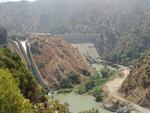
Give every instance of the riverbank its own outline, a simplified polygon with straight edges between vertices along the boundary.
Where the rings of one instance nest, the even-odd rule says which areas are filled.
[[[96,69],[97,73],[96,74],[89,77],[83,82],[82,83],[75,86],[71,89],[62,89],[58,91],[57,90],[57,95],[54,97],[58,100],[63,104],[66,103],[70,104],[69,105],[69,109],[74,113],[80,113],[78,112],[89,110],[95,108],[93,109],[98,109],[100,113],[112,113],[112,112],[107,110],[103,108],[103,102],[102,104],[103,99],[107,97],[108,96],[104,94],[102,90],[103,85],[108,81],[112,79],[116,76],[118,76],[118,69],[113,68],[113,67],[97,64],[92,66],[97,68]],[[100,74],[101,70],[103,70],[102,73],[103,74]]]

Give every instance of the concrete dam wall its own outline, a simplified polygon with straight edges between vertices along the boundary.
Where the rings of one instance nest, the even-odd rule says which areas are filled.
[[[69,43],[73,44],[86,43],[91,43],[96,44],[97,38],[101,37],[100,36],[100,34],[66,34],[62,35],[57,35],[55,36],[61,37],[66,41]]]

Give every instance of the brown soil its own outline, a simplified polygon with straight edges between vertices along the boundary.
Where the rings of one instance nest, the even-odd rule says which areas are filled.
[[[60,83],[61,80],[66,78],[67,74],[73,71],[79,74],[81,79],[85,77],[90,74],[90,67],[83,57],[82,57],[78,51],[69,44],[62,39],[61,38],[49,35],[39,34],[33,34],[31,35],[30,36],[29,41],[31,45],[31,49],[35,62],[39,68],[40,71],[43,78],[46,82],[48,82],[51,87],[59,87]]]

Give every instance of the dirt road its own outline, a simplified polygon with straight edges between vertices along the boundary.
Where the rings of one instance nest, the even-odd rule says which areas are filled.
[[[128,69],[130,68],[124,67],[120,67],[123,69],[121,69],[124,74],[124,76],[122,77],[118,77],[114,79],[113,80],[108,82],[105,86],[107,93],[108,91],[109,96],[110,96],[124,102],[129,104],[130,105],[135,109],[142,113],[150,113],[150,110],[142,107],[129,101],[121,96],[118,91],[120,88],[123,82],[126,78],[128,75],[130,70]]]

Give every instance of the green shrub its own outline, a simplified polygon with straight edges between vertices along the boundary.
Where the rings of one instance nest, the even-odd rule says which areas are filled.
[[[71,93],[72,91],[72,89],[61,89],[57,91],[58,94],[63,93]]]
[[[60,82],[61,89],[62,88],[72,88],[73,87],[71,82],[67,79],[62,79]]]
[[[108,68],[106,67],[105,66],[102,70],[102,73],[106,75],[105,77],[101,77],[98,75],[89,77],[88,79],[84,81],[81,85],[77,87],[77,91],[75,91],[79,94],[82,94],[87,93],[93,95],[96,99],[97,102],[103,101],[103,100],[105,96],[105,95],[101,89],[104,83],[106,83],[106,81],[108,81],[110,76],[113,75],[114,72]]]
[[[82,111],[84,112],[78,112],[81,113],[100,113],[98,109],[91,109],[93,110]]]
[[[150,78],[150,69],[146,69],[146,73]]]
[[[68,76],[67,74],[68,78],[72,84],[77,84],[81,83],[80,79],[80,75],[73,71],[72,70],[69,74],[68,72]]]
[[[102,77],[107,78],[115,73],[114,72],[114,71],[109,68],[106,66],[105,67],[100,70],[100,71],[102,75]]]
[[[42,87],[40,86],[36,83],[35,79],[29,70],[28,70],[26,65],[25,65],[17,54],[12,52],[8,49],[4,48],[6,49],[2,48],[4,49],[0,49],[0,68],[5,68],[9,69],[9,70],[12,74],[12,75],[15,80],[15,81],[20,89],[22,94],[26,97],[24,98],[30,99],[30,101],[34,103],[39,102],[40,102],[42,97],[43,97],[44,93],[44,89],[40,88]]]
[[[16,84],[15,80],[9,70],[4,69],[0,69],[0,113],[33,113],[33,109],[31,104],[30,104],[29,100],[25,99],[21,93],[20,89],[18,87],[17,82]]]

